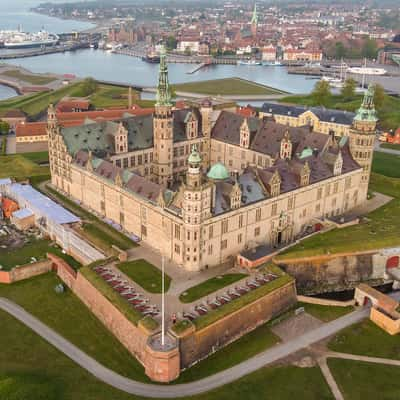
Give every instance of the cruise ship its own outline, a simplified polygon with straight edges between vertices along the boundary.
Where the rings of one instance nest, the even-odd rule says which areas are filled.
[[[56,34],[52,34],[42,30],[36,33],[30,33],[19,31],[21,30],[15,31],[8,30],[4,31],[0,31],[0,46],[7,49],[19,49],[52,46],[58,42],[59,38]]]

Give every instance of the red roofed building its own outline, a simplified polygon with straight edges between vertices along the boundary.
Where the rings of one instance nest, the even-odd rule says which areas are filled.
[[[395,132],[393,135],[389,134],[387,136],[387,142],[389,143],[396,144],[400,144],[400,126]]]
[[[283,60],[288,61],[299,61],[318,62],[322,60],[322,53],[323,52],[318,49],[295,49],[289,48],[284,51]]]
[[[17,109],[13,110],[12,109],[0,114],[0,119],[3,121],[7,122],[10,126],[10,130],[15,130],[17,124],[21,123],[26,121],[26,114],[23,112]]]
[[[249,104],[248,106],[241,106],[237,107],[236,112],[238,114],[242,116],[247,118],[250,117],[255,117],[257,113],[256,112],[253,107],[252,108]]]
[[[77,112],[88,111],[90,106],[90,101],[86,99],[74,99],[70,98],[72,99],[64,99],[62,100],[58,103],[56,108],[58,112]]]
[[[8,198],[4,197],[2,200],[2,204],[1,205],[3,212],[4,217],[6,218],[10,218],[13,212],[18,210],[19,208],[18,204],[12,200]]]

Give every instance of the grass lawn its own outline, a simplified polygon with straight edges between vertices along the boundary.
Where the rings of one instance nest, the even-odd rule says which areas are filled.
[[[179,298],[181,302],[185,303],[189,303],[199,299],[222,288],[231,284],[247,276],[246,274],[237,273],[235,274],[227,274],[211,278],[203,282],[188,289],[181,294]]]
[[[45,85],[54,81],[55,81],[56,78],[54,77],[43,75],[26,74],[21,71],[17,69],[10,69],[12,70],[7,70],[1,73],[1,75],[2,75],[24,81],[33,85]]]
[[[268,323],[261,326],[220,350],[188,369],[184,371],[175,383],[183,383],[201,379],[231,367],[254,356],[278,343],[280,339],[270,329]]]
[[[27,113],[30,117],[34,118],[46,111],[50,103],[56,103],[65,96],[78,97],[82,96],[82,89],[83,83],[79,82],[80,83],[74,83],[61,88],[55,91],[42,92],[15,97],[11,99],[0,101],[0,112],[12,109],[19,109]]]
[[[368,319],[366,319],[361,322],[346,328],[335,335],[328,344],[329,349],[340,352],[369,356],[387,358],[400,359],[400,335],[390,335],[377,326]]]
[[[372,167],[374,172],[390,177],[396,178],[400,177],[400,154],[396,155],[375,151],[374,154]],[[400,145],[399,148],[400,150]]]
[[[81,301],[69,289],[60,295],[55,292],[54,287],[62,281],[54,273],[50,273],[27,280],[18,282],[11,285],[0,284],[0,296],[5,297],[15,302],[91,356],[107,367],[125,376],[142,381],[148,381],[144,373],[144,369],[141,365],[125,348],[103,325]],[[23,341],[25,336],[19,332],[15,332],[16,338]],[[5,324],[1,323],[2,332]],[[53,363],[48,360],[50,367]],[[0,337],[3,338],[3,331]]]
[[[400,225],[398,222],[400,218],[400,179],[387,177],[374,173],[371,176],[370,188],[374,191],[386,194],[395,198],[384,206],[368,214],[368,219],[356,225],[340,229],[335,229],[325,233],[311,237],[294,246],[276,257],[277,262],[292,258],[313,256],[339,252],[369,250],[393,246],[398,246],[400,243]]]
[[[304,307],[307,313],[322,321],[327,322],[331,321],[349,313],[355,310],[352,306],[343,307],[337,306],[326,306],[322,305],[305,303],[299,302],[297,307]]]
[[[345,399],[354,400],[362,399],[365,400],[398,400],[400,397],[400,367],[387,365],[383,365],[342,359],[328,359],[328,365]]]
[[[185,83],[172,85],[174,91],[186,92],[210,95],[261,95],[284,94],[285,92],[264,85],[238,78],[226,78],[222,79],[219,79],[196,82]]]
[[[380,147],[383,148],[396,150],[400,151],[400,144],[386,143],[380,143]]]
[[[17,249],[7,249],[0,248],[0,264],[3,270],[10,270],[16,266],[21,266],[30,263],[32,257],[36,258],[38,261],[46,259],[46,253],[53,253],[68,262],[73,268],[77,269],[82,265],[72,257],[66,254],[64,254],[58,246],[54,245],[49,241],[44,239],[38,239],[32,238],[29,242],[22,247]]]
[[[397,129],[400,124],[400,114],[398,111],[400,108],[400,99],[392,96],[386,96],[382,105],[378,110],[379,123],[382,128],[387,129]],[[360,107],[362,100],[362,95],[357,95],[350,99],[344,99],[342,95],[333,95],[328,98],[325,108],[328,108],[344,110],[354,112]],[[312,94],[307,95],[294,96],[288,96],[279,100],[281,102],[303,105],[310,106],[317,106],[318,104]]]
[[[21,155],[26,159],[27,159],[37,164],[48,164],[49,162],[49,156],[48,151],[44,151],[40,152],[24,153]]]
[[[89,241],[92,240],[100,247],[105,249],[105,247],[111,248],[113,244],[122,250],[126,250],[133,247],[138,246],[135,242],[125,235],[118,231],[78,205],[72,200],[64,196],[48,185],[45,186],[41,188],[44,194],[54,198],[58,202],[73,213],[88,222],[86,222],[82,231],[86,236]]]
[[[101,382],[85,371],[22,324],[4,312],[0,310],[0,318],[2,329],[0,337],[0,344],[2,348],[0,355],[0,398],[10,400],[24,400],[29,398],[37,400],[142,400],[142,398],[121,392]],[[251,400],[268,399],[290,400],[294,398],[301,400],[329,400],[333,399],[319,368],[301,368],[290,366],[275,368],[264,368],[235,382],[205,394],[191,397],[190,400]],[[99,334],[97,343],[106,345],[104,356],[109,355],[111,350],[115,350],[103,336]],[[116,357],[110,360],[118,367],[124,360]],[[87,336],[90,341],[97,338],[91,332]],[[84,320],[85,325],[89,322]],[[99,327],[96,331],[101,332]],[[71,318],[75,317],[73,312]]]
[[[120,263],[117,266],[122,272],[148,292],[153,293],[162,293],[162,277],[161,270],[152,264],[142,259],[133,261]],[[167,292],[170,286],[171,278],[165,273],[165,291]]]
[[[20,154],[12,155],[0,156],[0,178],[12,177],[18,180],[35,176],[40,176],[49,175],[49,168],[44,166],[40,166],[31,159]]]
[[[128,107],[128,88],[124,87],[115,86],[99,84],[95,93],[89,97],[92,104],[95,108],[99,108],[118,107],[124,108]],[[133,98],[137,92],[136,93],[133,89]]]
[[[277,267],[273,265],[269,265],[266,269],[278,275],[278,278],[251,291],[242,296],[211,311],[205,315],[196,318],[193,322],[197,330],[199,330],[233,312],[255,301],[259,298],[286,284],[287,284],[294,279],[282,271]]]

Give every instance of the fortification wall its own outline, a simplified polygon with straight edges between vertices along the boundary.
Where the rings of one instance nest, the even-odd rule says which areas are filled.
[[[274,261],[289,274],[295,278],[297,289],[300,294],[313,294],[322,293],[328,291],[342,290],[355,287],[359,282],[369,281],[384,280],[386,268],[384,257],[381,256],[379,250],[371,250],[373,251],[346,253],[297,258],[281,260],[277,257]]]
[[[186,368],[200,359],[204,358],[216,350],[233,341],[279,314],[280,314],[296,303],[296,292],[294,280],[261,298],[229,315],[204,328],[180,338],[181,368]]]
[[[52,267],[52,263],[48,260],[45,260],[37,262],[18,267],[14,267],[11,271],[0,271],[0,283],[11,283],[30,278],[50,271]]]

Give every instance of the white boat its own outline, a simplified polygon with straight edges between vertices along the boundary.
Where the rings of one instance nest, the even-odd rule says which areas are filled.
[[[52,34],[42,30],[36,33],[30,33],[19,31],[10,31],[0,31],[0,41],[3,45],[3,47],[10,49],[17,49],[32,48],[52,46],[58,43],[59,38],[56,34]]]
[[[336,88],[342,88],[344,84],[343,80],[342,79],[328,76],[322,76],[321,80],[324,81],[328,82],[331,87]]]
[[[384,75],[388,72],[383,68],[379,68],[363,67],[351,67],[347,69],[347,72],[350,73],[364,75]]]
[[[359,74],[364,76],[367,75],[384,75],[388,72],[383,68],[381,68],[367,67],[367,61],[365,57],[364,61],[364,65],[361,67],[351,67],[347,69],[347,72],[355,74]]]
[[[263,61],[262,64],[264,66],[282,66],[283,64],[279,61]]]
[[[240,60],[236,63],[239,65],[243,65],[252,66],[261,65],[261,62],[256,60]]]

